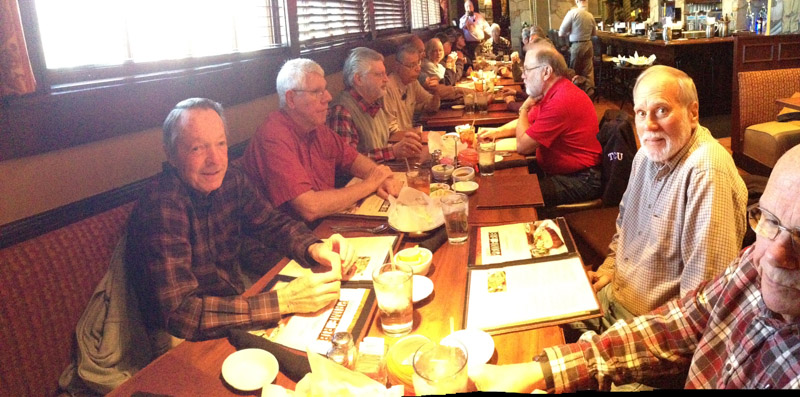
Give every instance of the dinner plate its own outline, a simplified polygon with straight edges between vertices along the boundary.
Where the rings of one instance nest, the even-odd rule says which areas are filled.
[[[229,385],[241,391],[253,391],[261,388],[265,385],[272,383],[277,375],[279,366],[276,358],[269,352],[263,349],[249,348],[237,351],[228,356],[224,361],[222,365],[222,376]]]
[[[454,332],[442,339],[441,343],[446,345],[448,340],[456,340],[460,342],[467,348],[468,356],[468,367],[474,366],[478,364],[484,364],[488,362],[494,354],[495,346],[492,337],[487,333],[478,329],[465,329]]]
[[[413,283],[413,289],[412,296],[413,304],[423,300],[429,296],[433,292],[434,286],[431,280],[424,276],[418,275],[414,275],[412,285]]]

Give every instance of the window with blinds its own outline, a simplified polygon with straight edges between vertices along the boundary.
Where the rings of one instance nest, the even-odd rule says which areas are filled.
[[[404,0],[297,0],[297,6],[299,39],[301,52],[305,52],[339,46],[351,41],[366,38],[373,35],[377,36],[409,30],[409,21],[408,10]]]
[[[109,66],[242,53],[288,45],[283,0],[115,0],[35,0],[36,9],[46,66],[48,70],[92,66]]]
[[[441,11],[438,0],[411,0],[411,11],[412,29],[418,29],[425,28],[432,25],[438,25],[441,21]]]

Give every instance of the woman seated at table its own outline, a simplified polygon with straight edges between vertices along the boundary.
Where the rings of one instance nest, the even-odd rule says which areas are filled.
[[[454,54],[450,53],[445,54],[443,45],[439,38],[434,37],[426,42],[425,47],[426,56],[421,65],[421,72],[419,76],[420,83],[424,85],[428,78],[435,76],[440,84],[452,86],[458,81],[458,76],[456,73],[456,64],[457,58]]]

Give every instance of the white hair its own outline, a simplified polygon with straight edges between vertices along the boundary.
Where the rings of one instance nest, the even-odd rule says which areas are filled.
[[[354,77],[357,73],[362,76],[370,71],[371,63],[378,61],[383,62],[385,58],[380,53],[366,47],[357,47],[352,50],[345,61],[343,68],[343,76],[345,85],[349,88],[354,87]]]
[[[318,74],[323,77],[326,76],[321,66],[312,60],[303,58],[297,58],[286,61],[277,74],[276,85],[276,89],[279,96],[280,107],[286,107],[286,92],[293,89],[300,89],[307,75],[313,73]]]

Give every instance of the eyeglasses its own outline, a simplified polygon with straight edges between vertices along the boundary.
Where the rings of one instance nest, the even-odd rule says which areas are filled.
[[[294,89],[291,91],[309,93],[312,97],[318,100],[321,100],[327,91],[326,87],[321,89],[312,90]]]
[[[777,216],[762,208],[757,203],[748,207],[748,218],[750,227],[759,235],[774,240],[782,230],[789,233],[794,251],[796,255],[800,255],[800,228],[791,229],[783,226]]]
[[[543,64],[542,64],[535,66],[531,68],[524,68],[524,71],[527,73],[529,73],[534,70],[547,65]]]
[[[415,63],[414,62],[408,63],[399,63],[403,66],[409,69],[413,69],[419,67],[421,67],[421,61],[419,61]]]

